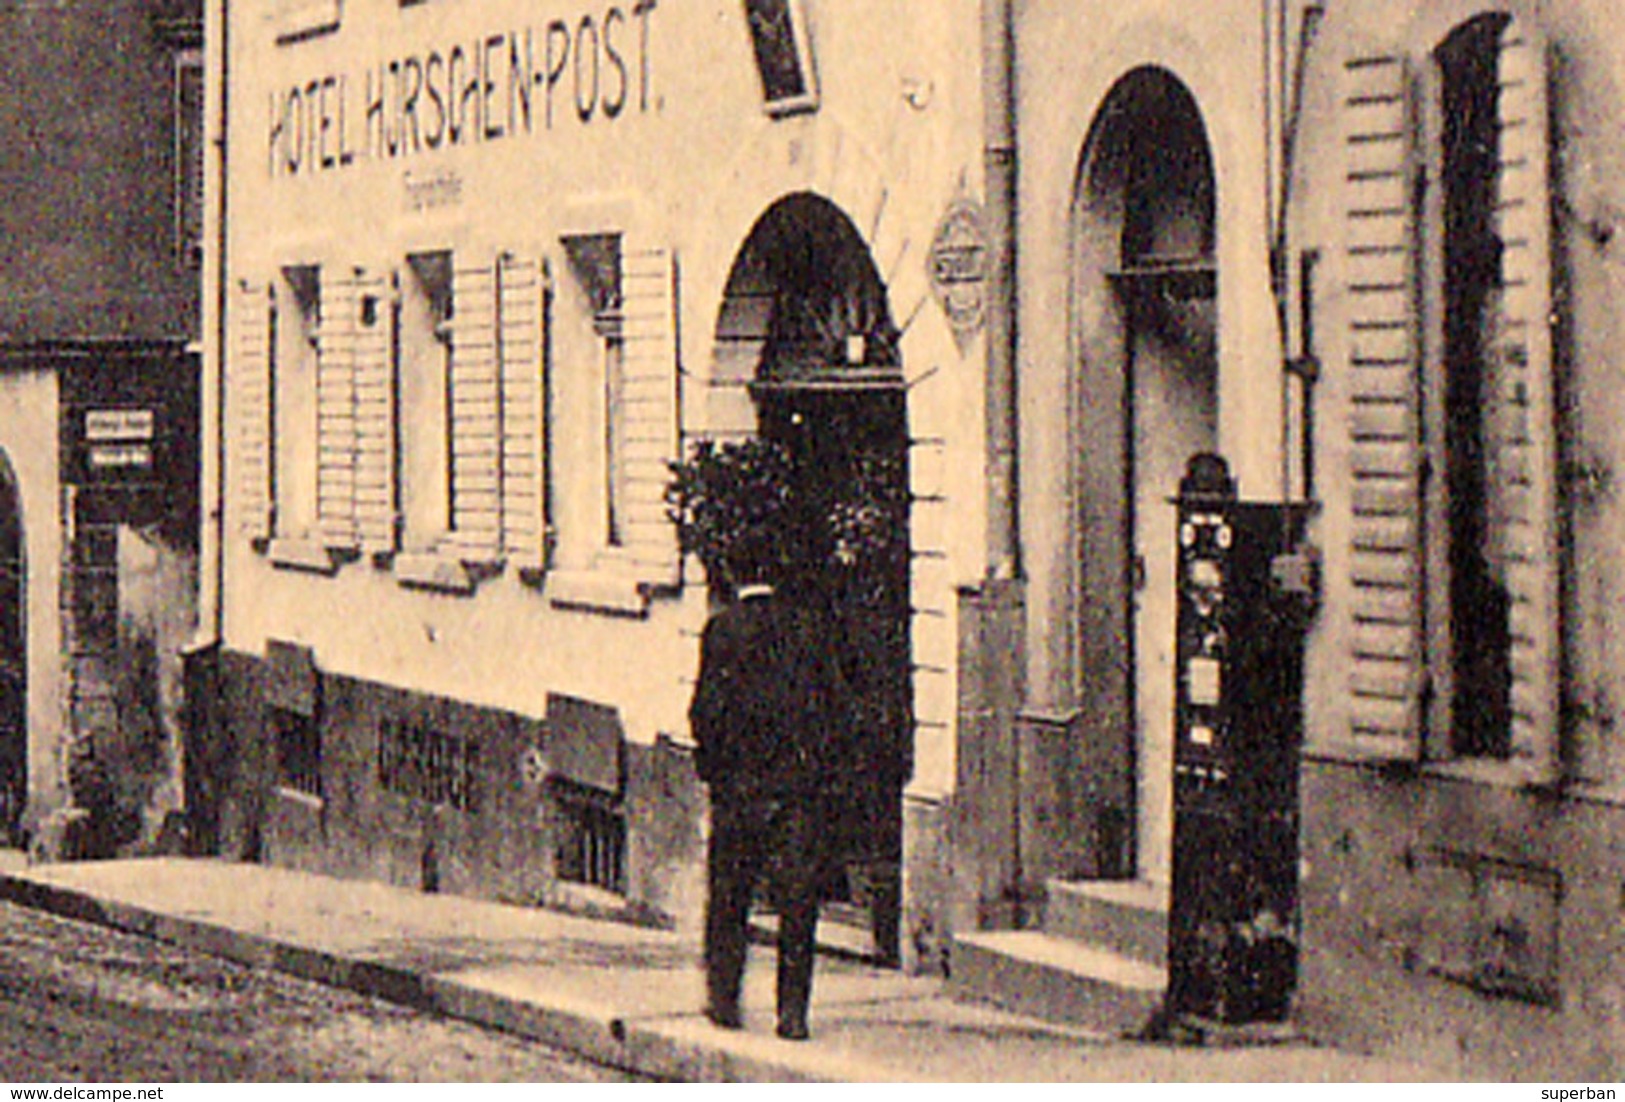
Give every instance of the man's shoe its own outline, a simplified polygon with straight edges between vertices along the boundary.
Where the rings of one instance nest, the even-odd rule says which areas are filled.
[[[809,1039],[810,1034],[806,1022],[788,1021],[782,1021],[778,1024],[776,1032],[778,1037],[791,1041],[804,1041]]]
[[[718,1028],[730,1030],[739,1030],[743,1028],[743,1023],[741,1011],[737,1006],[717,1008],[709,1005],[704,1012],[706,1018]]]

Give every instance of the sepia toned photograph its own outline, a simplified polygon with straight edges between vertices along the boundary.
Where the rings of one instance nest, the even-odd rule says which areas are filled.
[[[14,1098],[156,1100],[183,1084],[1065,1083],[1516,1084],[1545,1098],[1612,1099],[1625,1074],[1625,510],[1615,483],[1625,462],[1625,218],[1625,9],[1614,0],[0,0],[0,632],[0,1075]]]

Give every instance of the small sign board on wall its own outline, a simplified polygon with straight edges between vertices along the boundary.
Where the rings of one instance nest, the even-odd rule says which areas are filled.
[[[154,411],[150,409],[90,409],[85,412],[85,439],[90,442],[135,441],[150,441],[154,438],[156,421]]]
[[[158,413],[150,408],[130,408],[95,408],[85,411],[81,425],[85,471],[106,478],[125,478],[142,475],[153,468],[153,450],[158,438]]]
[[[153,443],[156,433],[156,415],[154,410],[143,408],[97,408],[84,411],[83,431],[88,467],[94,471],[126,471],[150,468],[153,464]]]
[[[981,207],[969,196],[961,195],[950,204],[939,224],[927,256],[928,276],[933,291],[953,331],[961,355],[965,354],[970,343],[985,325],[988,246]]]
[[[90,446],[88,454],[89,466],[94,469],[147,468],[152,465],[152,452],[150,446],[139,444],[95,444]]]

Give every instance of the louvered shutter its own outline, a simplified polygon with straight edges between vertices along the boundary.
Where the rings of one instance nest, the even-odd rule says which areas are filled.
[[[452,360],[449,393],[451,417],[451,501],[452,541],[466,560],[488,561],[496,559],[501,543],[501,499],[500,482],[501,408],[498,355],[496,274],[493,265],[475,266],[457,260],[453,275]]]
[[[1498,232],[1502,245],[1502,288],[1492,367],[1491,524],[1496,531],[1494,549],[1511,600],[1512,760],[1530,784],[1555,781],[1560,766],[1558,750],[1559,620],[1555,417],[1553,385],[1551,194],[1549,184],[1548,50],[1544,38],[1535,26],[1514,19],[1503,30],[1499,60],[1500,164],[1497,183]]]
[[[354,350],[354,514],[357,534],[362,551],[375,554],[394,551],[397,543],[397,505],[394,473],[396,444],[394,337],[394,288],[391,279],[382,274],[360,273],[356,283],[358,314]]]
[[[273,531],[273,457],[272,453],[273,335],[271,291],[264,285],[240,284],[234,297],[232,321],[234,332],[227,374],[227,400],[232,411],[231,427],[234,498],[239,531],[249,540],[268,540]]]
[[[504,257],[499,264],[501,432],[501,518],[503,551],[519,568],[536,569],[543,566],[545,529],[543,476],[545,456],[542,385],[545,332],[545,283],[541,264],[536,260]]]
[[[679,562],[675,529],[667,516],[663,496],[670,473],[667,465],[678,453],[679,364],[676,332],[678,268],[671,251],[626,237],[623,245],[624,447],[626,510],[623,538],[641,580],[662,586],[677,583]]]
[[[356,543],[354,499],[355,479],[355,357],[358,321],[358,284],[355,272],[324,269],[321,273],[317,364],[317,518],[322,544],[328,548],[351,549]]]
[[[1419,756],[1424,678],[1422,632],[1418,273],[1415,194],[1415,115],[1410,72],[1403,56],[1373,55],[1348,59],[1344,65],[1341,112],[1344,120],[1346,265],[1348,313],[1352,514],[1351,581],[1352,642],[1350,731],[1343,750],[1361,758],[1412,759]]]

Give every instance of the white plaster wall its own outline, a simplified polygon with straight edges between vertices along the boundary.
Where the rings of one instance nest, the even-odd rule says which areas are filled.
[[[58,434],[58,379],[55,372],[23,368],[0,372],[0,447],[14,472],[20,497],[26,560],[29,794],[27,822],[31,825],[66,801],[65,738],[67,727],[67,682],[60,612],[62,554],[62,512]]]
[[[980,197],[980,93],[975,0],[901,0],[814,7],[813,42],[823,101],[815,114],[773,121],[763,113],[742,6],[727,0],[665,1],[649,14],[649,106],[585,124],[564,116],[528,135],[276,180],[269,173],[267,142],[272,91],[339,72],[359,83],[367,63],[493,33],[603,12],[600,5],[481,0],[400,9],[396,0],[350,0],[339,31],[276,47],[258,9],[237,8],[232,15],[230,208],[234,217],[226,281],[264,281],[280,264],[301,260],[388,265],[423,247],[547,256],[556,280],[570,279],[557,238],[595,210],[620,210],[648,242],[671,246],[679,261],[685,435],[705,431],[710,413],[703,397],[717,312],[729,267],[756,219],[783,195],[808,190],[830,199],[850,217],[870,246],[904,337],[911,434],[941,442],[932,458],[915,463],[916,489],[945,499],[916,509],[914,545],[943,552],[915,571],[915,604],[934,613],[919,619],[915,639],[920,736],[915,789],[937,795],[951,788],[954,691],[954,585],[980,576],[983,527],[981,341],[961,355],[926,283],[926,256],[937,220],[960,187]],[[258,654],[268,637],[304,642],[327,670],[538,716],[551,690],[612,702],[621,707],[630,737],[646,743],[662,732],[682,736],[706,600],[695,569],[681,598],[657,597],[643,619],[554,608],[543,592],[505,572],[467,598],[400,588],[388,571],[352,562],[332,578],[276,569],[229,528],[225,535],[225,642],[232,648]],[[455,175],[462,200],[437,212],[411,213],[404,198],[406,173]],[[639,24],[631,21],[621,43],[629,50]]]
[[[1243,497],[1277,501],[1283,492],[1281,351],[1269,278],[1263,46],[1257,4],[1233,0],[1204,4],[1197,19],[1189,5],[1153,0],[1096,5],[1081,19],[1075,5],[1051,1],[1022,4],[1018,32],[1020,76],[1020,385],[1023,548],[1031,585],[1028,601],[1028,703],[1043,709],[1065,709],[1074,702],[1070,623],[1076,618],[1076,564],[1070,474],[1081,455],[1116,442],[1079,440],[1069,423],[1070,389],[1077,368],[1069,299],[1072,282],[1072,204],[1090,128],[1106,96],[1121,78],[1143,65],[1165,68],[1189,88],[1205,122],[1216,174],[1219,383],[1219,447],[1230,463]]]

